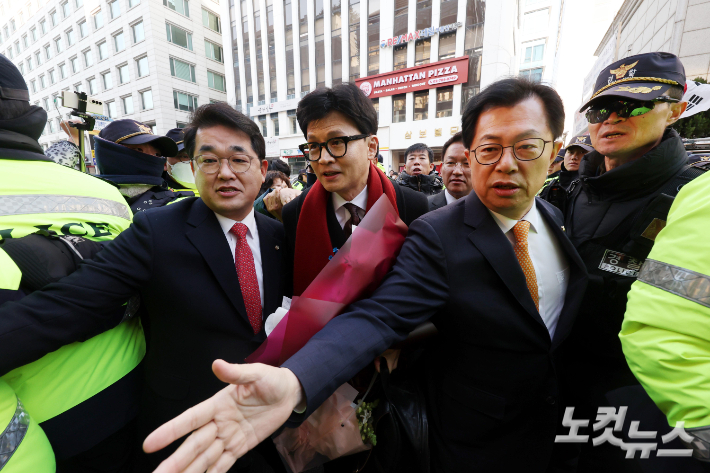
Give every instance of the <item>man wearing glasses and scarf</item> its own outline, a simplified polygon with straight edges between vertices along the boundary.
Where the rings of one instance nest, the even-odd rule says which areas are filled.
[[[593,96],[580,110],[586,112],[592,144],[595,150],[585,155],[579,166],[579,178],[569,185],[565,221],[568,234],[586,264],[590,279],[570,342],[569,361],[575,381],[573,393],[577,398],[568,405],[576,406],[575,418],[595,420],[599,406],[628,407],[622,432],[615,434],[625,442],[629,441],[628,431],[631,421],[640,421],[639,431],[656,431],[663,436],[671,430],[662,414],[650,400],[627,365],[618,336],[626,308],[627,294],[665,221],[669,208],[680,187],[702,173],[703,169],[687,166],[687,155],[678,132],[670,128],[686,109],[687,103],[682,101],[685,83],[685,70],[677,56],[668,53],[656,52],[624,58],[604,68],[597,78]],[[591,441],[583,445],[579,472],[654,471],[669,467],[674,471],[691,471],[696,466],[690,458],[659,458],[653,453],[650,459],[624,459],[626,451],[606,443],[592,448]]]

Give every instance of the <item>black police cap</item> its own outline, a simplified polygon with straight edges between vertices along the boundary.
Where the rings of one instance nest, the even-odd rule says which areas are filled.
[[[565,148],[561,148],[559,152],[557,154],[553,162],[556,162],[563,161],[566,153],[566,149]]]
[[[178,153],[178,148],[175,142],[171,139],[167,137],[153,134],[151,129],[144,124],[134,120],[128,119],[122,119],[111,122],[99,133],[99,137],[117,144],[131,144],[133,145],[149,143],[161,152],[162,157],[175,157]]]
[[[592,97],[581,107],[580,112],[584,112],[592,102],[601,97],[612,96],[649,101],[662,95],[672,86],[679,86],[685,88],[686,79],[684,68],[679,58],[673,54],[662,52],[653,52],[627,57],[613,63],[603,69],[597,78]]]
[[[567,149],[572,147],[577,146],[581,148],[586,152],[590,152],[595,150],[592,144],[590,134],[581,134],[573,137],[568,144]]]
[[[7,100],[13,100],[29,102],[29,93],[27,85],[17,67],[5,56],[0,53],[0,99]]]
[[[176,144],[178,148],[178,152],[184,151],[185,146],[184,141],[184,130],[180,128],[175,128],[170,130],[166,133],[166,137],[172,139]]]

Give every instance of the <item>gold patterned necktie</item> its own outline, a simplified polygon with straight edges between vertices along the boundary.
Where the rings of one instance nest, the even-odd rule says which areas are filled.
[[[513,228],[516,241],[514,247],[514,251],[516,256],[525,276],[528,289],[538,312],[539,312],[539,304],[538,285],[534,267],[528,249],[528,238],[530,223],[524,220],[519,220]]]

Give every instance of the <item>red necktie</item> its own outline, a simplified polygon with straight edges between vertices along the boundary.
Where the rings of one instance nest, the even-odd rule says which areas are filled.
[[[538,285],[535,270],[528,249],[528,238],[530,223],[524,220],[519,220],[513,228],[516,241],[514,247],[514,251],[525,276],[528,289],[537,309],[539,310],[539,304]]]
[[[262,315],[262,311],[259,287],[252,252],[246,240],[247,226],[242,223],[235,223],[230,230],[237,238],[237,242],[235,252],[235,265],[248,318],[255,334],[261,331]]]

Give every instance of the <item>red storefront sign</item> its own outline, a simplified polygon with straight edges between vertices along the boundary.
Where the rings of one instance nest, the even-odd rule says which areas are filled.
[[[370,98],[375,98],[445,86],[464,83],[468,82],[468,70],[469,56],[453,58],[433,63],[357,79],[354,83]]]

